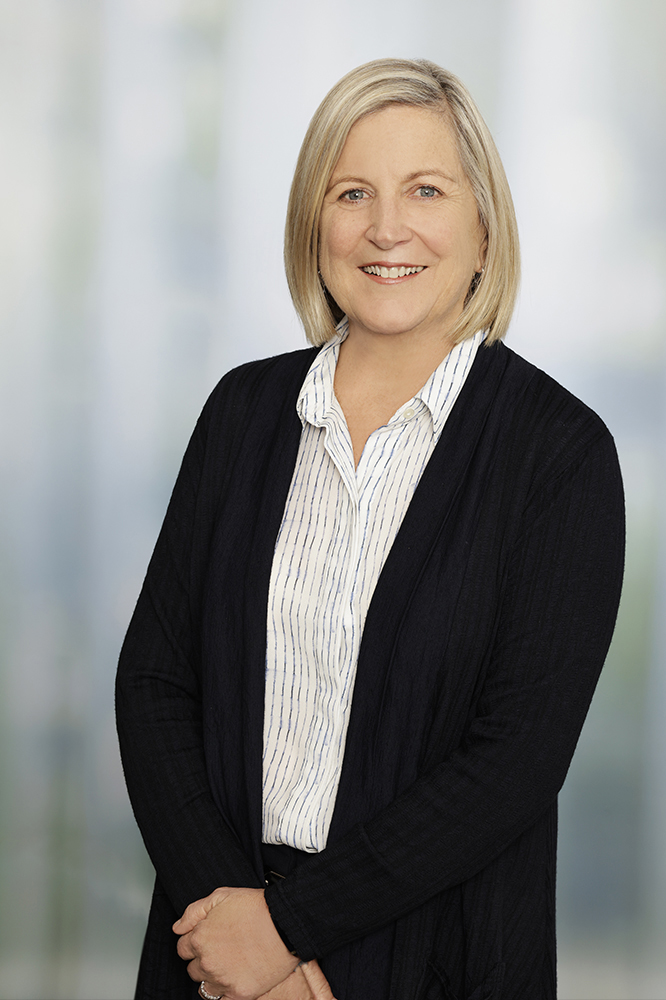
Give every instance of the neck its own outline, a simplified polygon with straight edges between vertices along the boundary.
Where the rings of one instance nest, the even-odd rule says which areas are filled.
[[[359,329],[350,324],[349,335],[341,345],[339,365],[374,381],[395,384],[415,384],[414,392],[419,389],[451,350],[453,344],[445,335],[408,332],[394,335],[377,334]]]
[[[402,335],[364,335],[350,325],[349,337],[341,344],[335,376],[335,393],[346,419],[357,465],[369,435],[387,422],[400,406],[415,395],[449,352],[452,345],[443,338],[428,340],[421,337]]]

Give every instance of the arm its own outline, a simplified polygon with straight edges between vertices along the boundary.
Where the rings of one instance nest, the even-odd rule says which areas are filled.
[[[482,870],[550,806],[562,785],[611,637],[620,591],[624,541],[623,497],[612,439],[599,435],[580,460],[544,485],[525,511],[522,533],[512,553],[505,578],[496,639],[475,715],[458,750],[427,772],[372,821],[359,826],[320,855],[308,859],[283,882],[266,890],[269,908],[303,959],[325,954],[413,910],[430,897]]]
[[[192,903],[173,927],[181,936],[178,946],[178,954],[189,962],[188,971],[193,981],[206,981],[208,991],[223,995],[230,1000],[273,1000],[334,1000],[328,983],[316,961],[303,963],[288,952],[276,934],[261,889],[220,888],[205,899]]]
[[[254,953],[268,953],[276,960],[259,992],[281,983],[265,1000],[333,1000],[328,983],[315,962],[294,970],[299,961],[283,945],[263,900],[262,884],[212,800],[203,750],[199,672],[196,645],[197,600],[190,585],[190,566],[200,482],[205,453],[207,409],[203,412],[188,447],[121,654],[116,689],[118,730],[126,779],[136,818],[159,877],[178,913],[195,899],[209,894],[217,885],[252,888],[238,888],[239,899],[251,897],[255,905],[249,929],[262,931],[261,944],[255,942]],[[197,959],[202,939],[213,963],[219,951],[220,928],[210,920],[178,948],[182,958]],[[218,890],[207,907],[189,906],[187,932],[194,930],[211,906],[221,901]],[[236,952],[247,945],[242,908],[233,915],[233,929],[238,938]],[[206,980],[214,993],[216,980],[193,961],[190,972],[196,981]]]
[[[195,637],[197,608],[190,583],[191,553],[207,436],[208,403],[190,441],[121,654],[116,685],[117,722],[123,765],[131,802],[149,854],[176,911],[181,913],[192,900],[208,894],[220,884],[259,887],[260,881],[216,807],[209,788],[202,741],[198,651]]]

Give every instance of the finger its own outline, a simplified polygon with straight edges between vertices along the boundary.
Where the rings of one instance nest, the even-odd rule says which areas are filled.
[[[196,959],[188,964],[187,969],[188,974],[192,980],[198,984],[203,981],[206,982],[206,988],[209,993],[221,995],[225,993],[225,989],[213,978],[210,973],[203,969],[198,959]]]
[[[317,961],[313,960],[302,964],[300,968],[307,982],[313,996],[314,1000],[335,1000],[328,982]]]
[[[181,936],[178,941],[176,947],[177,952],[180,958],[184,960],[191,960],[195,958],[197,954],[192,944],[190,935],[189,934]]]
[[[181,917],[173,924],[172,928],[175,933],[181,935],[186,934],[192,931],[196,925],[204,919],[208,911],[204,905],[204,900],[199,900],[189,905]]]
[[[173,924],[172,928],[175,933],[181,935],[189,933],[201,920],[203,920],[213,907],[225,897],[225,889],[219,888],[208,896],[195,901],[188,905],[182,916]]]
[[[212,980],[199,980],[200,985],[197,992],[199,997],[204,996],[201,992],[202,985],[206,992],[210,996],[218,997],[222,1000],[225,1000],[225,996],[222,988]]]

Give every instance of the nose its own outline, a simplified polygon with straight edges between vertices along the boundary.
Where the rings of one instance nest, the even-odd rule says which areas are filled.
[[[379,248],[383,250],[389,250],[394,246],[407,241],[411,238],[412,233],[404,216],[404,207],[397,198],[376,196],[372,202],[370,224],[366,232],[366,237]]]

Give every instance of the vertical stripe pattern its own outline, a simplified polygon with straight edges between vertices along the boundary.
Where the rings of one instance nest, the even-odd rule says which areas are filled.
[[[480,333],[453,348],[416,396],[400,407],[389,421],[370,436],[356,469],[349,430],[333,389],[339,346],[348,331],[343,321],[336,338],[322,347],[306,377],[296,406],[303,425],[298,456],[273,559],[268,603],[263,775],[263,838],[266,843],[285,844],[313,853],[325,848],[339,782],[362,630],[377,580],[414,492],[467,375],[484,334]]]

